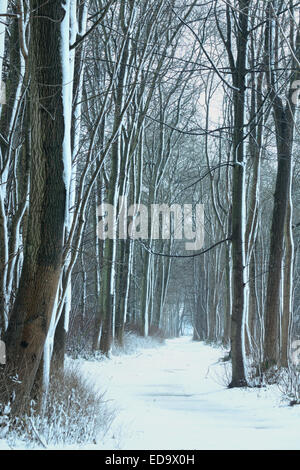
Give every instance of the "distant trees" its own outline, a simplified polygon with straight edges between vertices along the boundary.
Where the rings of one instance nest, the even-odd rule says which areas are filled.
[[[232,133],[233,162],[237,162],[232,173],[232,210],[229,221],[232,238],[232,290],[231,347],[233,374],[231,385],[246,384],[245,369],[245,346],[248,356],[253,356],[263,369],[281,365],[288,368],[290,347],[291,321],[293,314],[293,281],[294,261],[292,219],[293,198],[292,185],[294,132],[297,118],[295,96],[295,90],[299,72],[299,17],[293,2],[227,2],[225,6],[214,2],[214,19],[227,56],[227,62],[231,72],[231,83],[224,84],[230,97],[232,116],[228,122]],[[276,146],[278,164],[270,233],[266,233],[259,223],[262,219],[261,193],[266,190],[261,160],[271,150],[272,144]],[[270,249],[267,259],[264,253],[270,239]],[[264,258],[257,269],[258,258],[263,252]],[[223,65],[221,74],[228,69]],[[274,175],[274,166],[270,169]]]

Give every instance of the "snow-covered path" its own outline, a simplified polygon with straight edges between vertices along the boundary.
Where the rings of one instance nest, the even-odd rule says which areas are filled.
[[[300,407],[290,407],[280,401],[280,394],[277,388],[242,390],[238,389],[228,390],[224,380],[224,366],[217,363],[223,352],[200,343],[192,342],[190,338],[185,337],[167,341],[165,346],[152,349],[147,349],[135,356],[120,356],[101,364],[94,362],[85,363],[84,369],[103,389],[107,389],[107,396],[117,408],[118,414],[112,428],[111,436],[104,444],[105,449],[236,449],[300,449]]]

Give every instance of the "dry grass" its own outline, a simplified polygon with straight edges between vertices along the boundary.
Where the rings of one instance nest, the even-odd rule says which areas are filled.
[[[30,414],[19,417],[10,416],[9,407],[3,408],[0,418],[0,436],[5,437],[12,447],[17,440],[25,440],[28,446],[56,446],[75,444],[96,443],[104,437],[108,431],[115,416],[114,412],[105,400],[104,394],[96,390],[94,385],[85,378],[74,365],[68,365],[65,371],[56,371],[52,376],[48,392],[41,410],[37,411],[33,401]]]
[[[300,403],[300,371],[298,367],[293,365],[288,368],[290,369],[285,369],[281,371],[281,376],[278,382],[278,387],[281,393],[284,400],[287,400],[290,406],[299,405]]]

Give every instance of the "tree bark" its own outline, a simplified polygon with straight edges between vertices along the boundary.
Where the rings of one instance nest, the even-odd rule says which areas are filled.
[[[239,13],[237,39],[237,58],[233,78],[233,83],[238,91],[234,91],[234,126],[233,145],[235,165],[233,171],[232,202],[232,253],[233,293],[231,327],[232,380],[229,387],[242,387],[247,385],[245,370],[245,351],[244,334],[246,306],[245,301],[245,204],[245,169],[244,146],[245,81],[246,73],[247,39],[249,0],[241,0],[239,3]]]
[[[60,277],[66,202],[66,190],[63,176],[64,168],[63,156],[64,118],[62,91],[61,35],[60,26],[65,14],[65,10],[60,2],[42,2],[31,0],[31,29],[29,55],[29,64],[31,77],[30,88],[31,164],[30,206],[23,267],[13,311],[5,337],[7,347],[8,367],[17,374],[20,383],[14,386],[15,396],[13,406],[19,413],[26,408],[42,355],[52,314]]]

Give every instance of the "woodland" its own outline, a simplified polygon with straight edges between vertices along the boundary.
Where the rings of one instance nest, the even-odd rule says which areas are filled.
[[[225,347],[232,368],[228,388],[253,387],[276,381],[281,370],[294,375],[297,371],[300,330],[300,208],[299,161],[300,29],[300,1],[288,0],[0,0],[0,338],[6,349],[6,359],[0,367],[0,401],[3,411],[9,404],[11,416],[23,416],[31,406],[40,411],[47,399],[53,371],[64,371],[66,357],[110,357],[113,346],[122,348],[129,331],[140,337],[172,338],[191,333],[194,341]],[[203,247],[186,250],[187,237],[175,238],[174,210],[180,208],[179,229],[183,228],[182,207],[191,207],[193,233],[203,229]],[[150,218],[141,210],[155,205],[171,208],[165,221],[160,217],[160,229],[169,224],[167,236],[152,237],[150,226],[138,237],[139,226]],[[99,237],[99,225],[107,222],[103,204],[109,205],[117,221],[126,202],[134,208],[114,236]],[[197,223],[195,208],[203,204],[203,224]],[[129,224],[135,224],[135,238],[130,236]],[[296,403],[300,395],[297,381]]]

